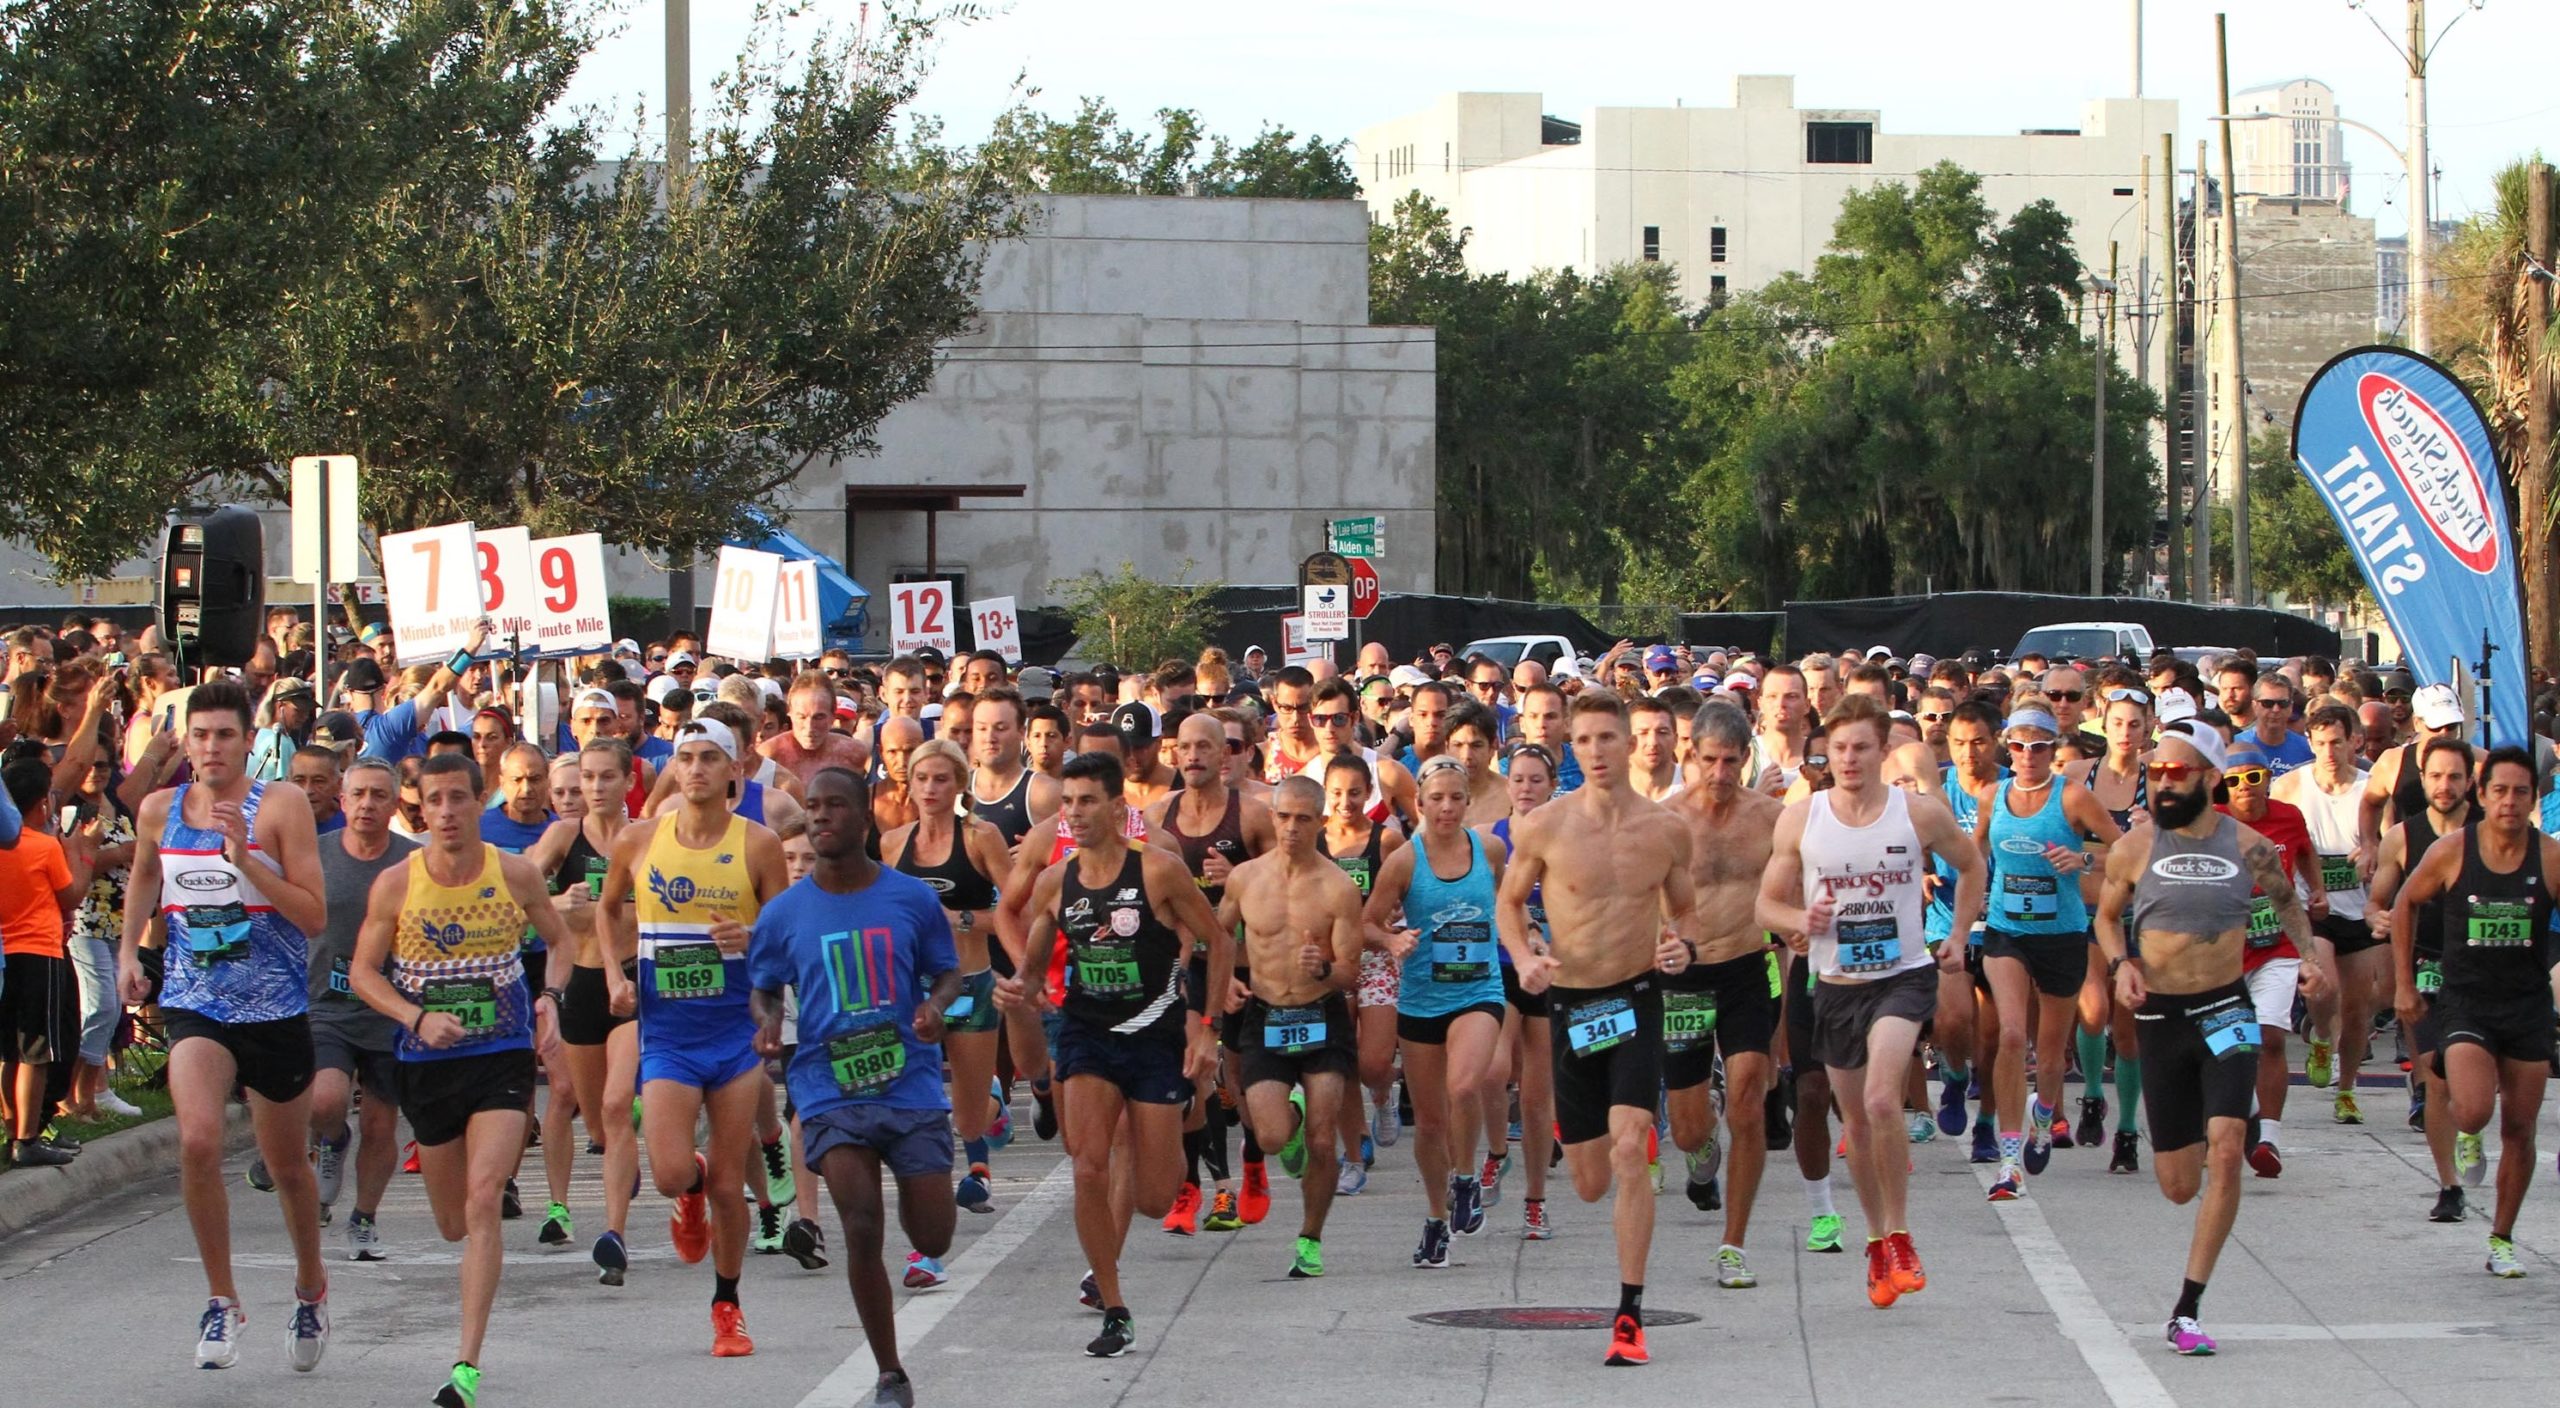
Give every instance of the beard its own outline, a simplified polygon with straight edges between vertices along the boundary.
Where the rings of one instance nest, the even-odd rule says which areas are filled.
[[[2200,788],[2183,791],[2167,791],[2154,787],[2148,807],[2156,825],[2168,829],[2177,829],[2192,823],[2205,811],[2208,804],[2207,794]]]

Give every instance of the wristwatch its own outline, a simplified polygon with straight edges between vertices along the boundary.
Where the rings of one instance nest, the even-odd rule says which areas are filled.
[[[545,987],[541,992],[541,996],[546,997],[553,1001],[556,1011],[565,1003],[565,990],[558,987]]]
[[[1317,976],[1320,981],[1328,979],[1335,966],[1333,960],[1328,957],[1323,960]]]
[[[2112,981],[2121,967],[2129,961],[2129,956],[2120,956],[2107,959],[2107,976]]]

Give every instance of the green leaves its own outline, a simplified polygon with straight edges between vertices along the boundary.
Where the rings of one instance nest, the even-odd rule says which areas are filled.
[[[1191,660],[1198,655],[1223,618],[1209,603],[1224,584],[1190,582],[1195,563],[1186,559],[1167,582],[1138,572],[1133,563],[1123,562],[1116,574],[1094,572],[1052,583],[1050,588],[1073,618],[1080,655],[1095,662],[1111,662],[1124,670],[1150,671],[1166,660]]]
[[[1343,153],[1348,144],[1268,125],[1256,138],[1238,148],[1223,136],[1207,136],[1197,111],[1183,108],[1160,109],[1155,115],[1160,137],[1128,128],[1104,99],[1087,96],[1072,119],[1056,119],[1021,105],[1001,115],[978,156],[1017,190],[1065,194],[1133,194],[1348,199],[1359,195],[1359,186]]]

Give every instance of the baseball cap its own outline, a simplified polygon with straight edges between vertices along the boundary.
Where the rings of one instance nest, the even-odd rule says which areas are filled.
[[[2412,693],[2416,687],[2413,679],[2406,671],[2396,670],[2383,674],[2380,681],[2382,691],[2386,696],[2394,692],[2406,694]]]
[[[2156,701],[2156,712],[2164,729],[2170,724],[2194,718],[2197,712],[2197,704],[2193,695],[2182,688],[2174,687],[2161,691]]]
[[[1644,667],[1649,671],[1662,671],[1674,669],[1677,663],[1676,653],[1666,645],[1658,645],[1647,648],[1643,658]]]
[[[644,697],[652,703],[661,703],[681,688],[671,676],[662,673],[650,678],[644,689]]]
[[[362,729],[351,713],[340,710],[322,714],[315,723],[314,737],[333,743],[361,743],[363,736]]]
[[[1254,658],[1258,657],[1267,658],[1267,653],[1261,645],[1255,644],[1247,647],[1243,653],[1244,658]]]
[[[913,652],[914,658],[922,662],[939,665],[947,663],[947,658],[939,648],[931,645],[924,645]]]
[[[629,638],[623,638],[614,642],[612,649],[613,654],[619,656],[623,655],[638,656],[641,652],[637,641]]]
[[[698,665],[698,661],[693,653],[688,651],[675,651],[668,656],[665,663],[668,670],[672,670],[681,665]]]
[[[2187,720],[2163,729],[2164,735],[2172,733],[2178,734],[2203,757],[2211,767],[2220,770],[2227,766],[2227,750],[2217,729],[2199,720]]]
[[[359,628],[358,640],[369,647],[390,634],[389,626],[380,622],[370,622]]]
[[[1892,658],[1893,653],[1889,646],[1877,645],[1869,648],[1865,653],[1865,658],[1869,661]]]
[[[610,712],[618,712],[619,706],[614,694],[602,689],[587,689],[579,692],[572,698],[571,713],[592,709],[600,709]]]
[[[1738,672],[1725,677],[1717,686],[1721,691],[1740,693],[1749,691],[1754,686],[1754,679],[1746,672]]]
[[[307,702],[313,698],[313,690],[309,681],[295,676],[288,676],[275,682],[269,696],[271,701],[278,702],[290,698],[299,698]]]
[[[1703,692],[1714,690],[1720,684],[1720,677],[1710,669],[1701,668],[1695,674],[1690,682],[1692,687]]]
[[[834,713],[836,718],[843,720],[857,720],[860,716],[860,706],[853,698],[839,695],[835,699]]]
[[[1141,701],[1131,701],[1120,705],[1112,713],[1111,720],[1125,751],[1154,740],[1159,736],[1157,714],[1153,708]]]
[[[679,749],[687,743],[695,741],[709,741],[719,748],[733,762],[739,758],[739,745],[735,733],[725,724],[716,719],[695,717],[680,727],[675,742]]]
[[[1041,702],[1053,698],[1055,691],[1055,674],[1045,667],[1030,665],[1023,668],[1016,680],[1016,688],[1026,702]]]
[[[367,693],[381,690],[385,683],[384,671],[378,662],[368,655],[348,662],[340,673],[340,685],[345,691]]]
[[[2442,728],[2460,724],[2465,721],[2460,702],[2449,684],[2431,684],[2418,689],[2412,697],[2411,706],[2414,719],[2423,727],[2430,729]]]
[[[1400,665],[1391,670],[1387,678],[1392,685],[1399,689],[1411,689],[1430,682],[1432,677],[1428,672],[1411,665]]]

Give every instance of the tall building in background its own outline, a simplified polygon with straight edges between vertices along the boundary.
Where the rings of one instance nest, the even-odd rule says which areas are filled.
[[[2235,114],[2281,114],[2287,121],[2245,121],[2234,124],[2234,174],[2240,196],[2282,197],[2331,202],[2345,208],[2350,192],[2350,170],[2344,156],[2338,106],[2332,88],[2317,79],[2307,77],[2245,89],[2232,98]]]

